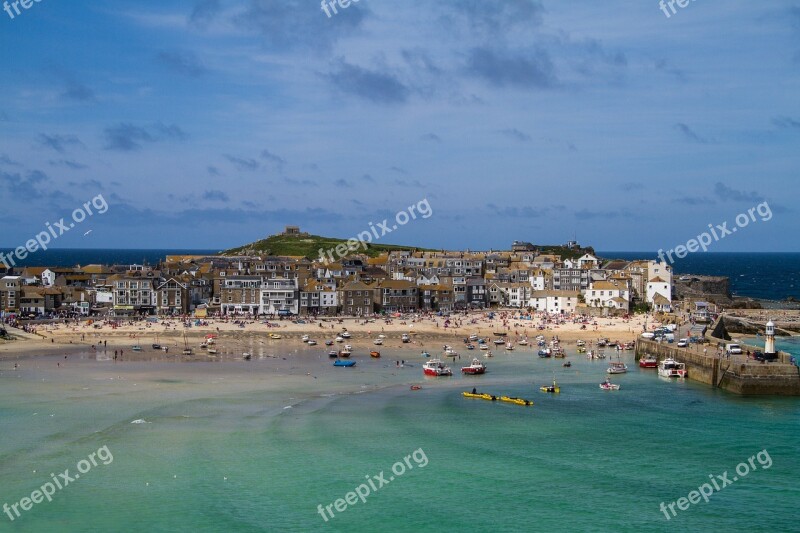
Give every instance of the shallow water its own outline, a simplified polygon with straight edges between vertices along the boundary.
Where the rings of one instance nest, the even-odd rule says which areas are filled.
[[[0,530],[19,531],[417,531],[421,530],[528,531],[664,531],[669,530],[796,531],[800,440],[800,405],[796,398],[741,398],[691,382],[665,381],[633,364],[631,352],[623,354],[630,373],[611,378],[623,388],[611,393],[599,389],[607,363],[572,355],[573,368],[563,368],[559,359],[539,359],[533,350],[496,353],[483,377],[423,378],[418,352],[382,348],[382,359],[356,356],[356,368],[333,368],[320,347],[286,350],[278,358],[176,364],[164,362],[116,363],[86,357],[24,359],[16,372],[10,362],[0,362],[0,480],[0,503],[14,503],[68,467],[73,473],[79,460],[107,445],[114,462],[100,464],[12,522],[0,514]],[[768,469],[759,463],[739,480],[667,520],[658,506],[688,495],[713,474],[721,475],[765,449],[773,463]],[[324,521],[318,511],[382,472],[388,483]],[[459,392],[472,389],[534,399],[533,407],[463,398]],[[537,388],[556,377],[563,392],[557,396],[540,393]],[[409,362],[401,369],[394,358]]]

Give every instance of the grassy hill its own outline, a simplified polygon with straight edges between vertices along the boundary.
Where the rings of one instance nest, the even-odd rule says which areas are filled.
[[[320,249],[326,252],[333,249],[340,244],[346,244],[348,240],[314,235],[303,235],[297,236],[280,234],[271,236],[265,239],[221,252],[221,255],[242,255],[255,254],[279,256],[303,256],[313,259],[320,257]],[[365,252],[361,246],[355,253],[363,253],[374,258],[384,252],[395,250],[428,250],[420,247],[383,244],[368,244]],[[334,257],[338,256],[334,252]]]

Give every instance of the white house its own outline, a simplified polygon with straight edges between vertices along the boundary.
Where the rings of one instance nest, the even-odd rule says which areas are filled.
[[[598,268],[599,264],[598,258],[592,255],[587,253],[578,259],[578,268]]]
[[[671,267],[665,262],[648,261],[646,292],[646,302],[652,306],[653,310],[671,312],[672,280],[672,274]]]
[[[584,298],[587,305],[593,307],[616,309],[629,312],[630,294],[627,284],[616,280],[603,280],[590,282],[589,288],[584,291]]]
[[[299,303],[300,305],[298,282],[297,278],[285,279],[287,278],[277,278],[275,279],[265,279],[261,286],[260,293],[261,297],[259,309],[259,313],[268,314],[299,314]]]
[[[570,314],[574,312],[578,304],[579,292],[575,291],[547,290],[533,291],[529,300],[529,306],[538,311],[545,311],[552,314]]]

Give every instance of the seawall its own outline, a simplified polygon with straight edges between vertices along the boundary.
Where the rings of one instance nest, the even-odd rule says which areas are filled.
[[[636,339],[636,359],[645,354],[655,354],[659,360],[669,357],[686,364],[688,379],[699,382],[737,394],[746,395],[781,395],[800,396],[800,367],[784,362],[763,363],[740,356],[718,357],[716,348],[712,345],[708,345],[708,353],[704,354],[701,347],[688,348],[680,348],[667,343],[661,343],[645,339]]]

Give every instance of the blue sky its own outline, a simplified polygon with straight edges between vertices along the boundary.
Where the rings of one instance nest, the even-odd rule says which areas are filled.
[[[328,18],[317,0],[73,1],[42,0],[13,18],[0,11],[0,95],[0,246],[16,247],[100,193],[109,202],[108,212],[91,217],[53,244],[61,248],[224,248],[256,240],[294,223],[313,233],[348,238],[426,198],[434,212],[383,237],[383,242],[472,249],[507,247],[515,239],[558,244],[573,238],[601,250],[653,250],[673,247],[767,200],[774,216],[713,244],[712,251],[799,251],[797,206],[800,188],[800,1],[697,1],[666,18],[657,1],[409,0],[360,0]]]

